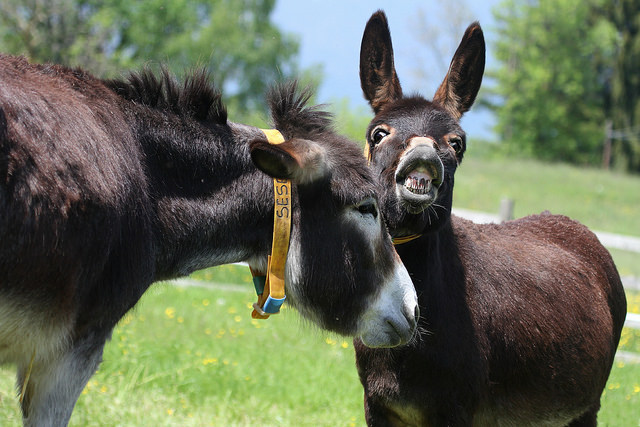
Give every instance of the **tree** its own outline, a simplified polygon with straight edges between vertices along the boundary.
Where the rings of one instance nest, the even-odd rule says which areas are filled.
[[[523,153],[546,160],[563,161],[581,164],[599,164],[601,155],[606,113],[607,79],[611,72],[611,60],[615,38],[611,26],[593,12],[603,0],[533,0],[527,1],[505,0],[494,10],[498,33],[494,56],[500,61],[500,66],[489,73],[498,82],[494,90],[500,101],[494,105],[497,121],[497,131],[510,151]]]
[[[96,48],[105,41],[97,34],[92,34],[93,46],[85,46],[84,42],[89,42],[89,20],[91,12],[91,8],[88,2],[80,0],[4,0],[0,5],[0,43],[3,52],[25,55],[33,60],[72,64],[79,64],[82,59],[78,54],[83,51],[98,60],[100,53]],[[90,63],[92,69],[98,68],[97,63]]]
[[[469,6],[467,0],[447,0],[440,3],[438,7],[427,12],[423,9],[419,8],[410,23],[420,44],[425,48],[412,53],[414,60],[418,65],[415,69],[416,78],[423,82],[435,92],[448,70],[451,59],[457,48],[464,31],[473,21],[473,15]]]
[[[291,76],[297,71],[294,60],[299,45],[292,36],[282,34],[269,19],[276,0],[149,0],[142,2],[126,0],[4,0],[0,4],[0,47],[6,52],[26,55],[34,61],[43,62],[49,61],[82,67],[102,76],[111,76],[123,70],[155,63],[167,64],[172,71],[179,73],[195,65],[207,66],[232,108],[245,113],[260,106],[267,86],[274,81]]]
[[[614,139],[613,143],[612,158],[615,165],[631,171],[640,172],[640,76],[638,72],[640,68],[640,0],[607,0],[602,6],[599,11],[602,15],[606,16],[615,28],[616,36],[616,50],[610,87],[611,91],[609,100],[612,131],[608,136]]]

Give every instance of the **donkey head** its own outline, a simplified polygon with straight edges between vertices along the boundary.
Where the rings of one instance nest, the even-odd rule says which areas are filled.
[[[367,143],[374,174],[380,177],[384,190],[382,201],[384,215],[394,237],[423,233],[437,228],[446,222],[450,214],[455,170],[461,161],[466,148],[466,137],[458,122],[462,114],[469,110],[475,99],[481,83],[485,61],[485,45],[482,31],[477,21],[468,27],[452,60],[449,70],[431,102],[420,96],[404,97],[394,66],[392,42],[385,14],[379,10],[368,21],[361,44],[360,63],[361,85],[365,96],[376,114],[367,131]]]
[[[286,139],[283,143],[275,145],[262,138],[254,139],[250,145],[252,159],[258,168],[273,177],[290,179],[293,184],[293,222],[289,252],[286,268],[286,290],[290,303],[304,316],[322,327],[342,334],[361,337],[366,345],[374,347],[393,346],[405,343],[413,336],[417,319],[417,299],[410,278],[395,251],[378,209],[378,198],[372,174],[356,144],[335,134],[331,129],[330,115],[312,108],[303,108],[308,95],[297,98],[287,87],[270,97],[275,125]]]

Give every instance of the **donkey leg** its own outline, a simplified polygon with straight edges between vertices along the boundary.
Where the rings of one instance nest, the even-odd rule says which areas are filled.
[[[103,350],[106,339],[103,334],[100,338],[94,335],[74,341],[68,349],[60,354],[50,358],[34,358],[31,369],[29,369],[29,363],[20,364],[18,372],[18,387],[21,389],[26,377],[27,381],[21,404],[24,426],[44,426],[51,427],[66,426],[71,416],[75,403],[90,378],[96,371],[102,359]]]

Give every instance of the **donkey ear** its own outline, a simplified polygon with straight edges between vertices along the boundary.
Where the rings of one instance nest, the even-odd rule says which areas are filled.
[[[474,22],[467,29],[451,62],[449,70],[444,80],[436,92],[433,101],[441,105],[458,120],[464,113],[469,110],[474,102],[480,87],[485,65],[485,43],[482,30],[478,22]]]
[[[255,139],[250,144],[250,152],[253,163],[262,171],[275,178],[289,179],[298,184],[307,184],[320,179],[328,175],[329,171],[328,163],[325,149],[313,141],[301,139],[292,139],[279,144],[271,144],[265,139]]]
[[[394,66],[393,51],[390,33],[386,16],[383,11],[379,10],[371,16],[366,26],[361,44],[360,59],[360,74],[361,86],[365,97],[369,102],[376,114],[386,103],[402,98],[402,89]]]

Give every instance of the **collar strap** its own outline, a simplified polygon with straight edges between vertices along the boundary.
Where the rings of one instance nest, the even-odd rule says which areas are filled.
[[[372,155],[370,151],[369,145],[368,141],[365,140],[364,153],[364,155],[367,160],[368,165],[370,165],[371,161]]]
[[[394,245],[398,245],[402,244],[407,243],[418,238],[422,236],[422,234],[414,234],[411,235],[400,237],[393,238],[392,241]],[[370,150],[368,141],[365,141],[364,151],[364,155],[367,160],[369,166],[372,158],[372,154]]]
[[[414,234],[406,236],[392,238],[393,245],[398,245],[410,242],[421,237],[423,235],[421,234]]]
[[[291,219],[291,184],[290,180],[274,178],[274,224],[271,254],[268,258],[267,275],[259,275],[252,269],[253,280],[259,300],[253,304],[254,310],[251,317],[259,319],[266,319],[272,314],[277,314],[286,298],[284,289],[285,267],[290,239]],[[270,144],[279,144],[285,141],[282,135],[277,129],[262,129]]]

